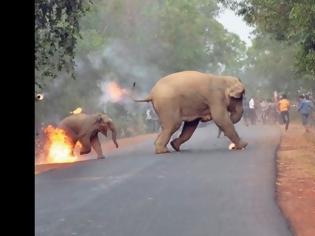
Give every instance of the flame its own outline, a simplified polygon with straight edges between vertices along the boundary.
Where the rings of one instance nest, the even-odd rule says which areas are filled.
[[[47,137],[47,140],[44,147],[44,150],[46,154],[46,158],[45,158],[47,163],[58,163],[73,162],[78,160],[78,157],[73,155],[72,152],[72,143],[71,139],[67,136],[64,130],[57,128],[53,127],[51,124],[44,129],[44,131]]]
[[[83,108],[79,107],[77,108],[73,111],[69,112],[72,114],[78,114],[82,113],[82,109]]]
[[[116,82],[112,81],[107,84],[105,90],[106,88],[106,92],[110,97],[113,102],[116,102],[121,101],[124,96],[125,95],[127,94],[127,90],[120,87]]]
[[[234,149],[235,148],[235,144],[234,143],[230,143],[229,147],[227,148],[230,150]]]

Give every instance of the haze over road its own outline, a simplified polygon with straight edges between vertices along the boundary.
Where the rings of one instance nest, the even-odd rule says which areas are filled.
[[[37,236],[69,236],[73,235],[94,236],[287,236],[291,235],[287,224],[276,203],[275,184],[275,152],[280,136],[280,130],[274,126],[255,126],[245,127],[240,124],[236,126],[239,133],[249,144],[245,151],[228,151],[229,141],[224,137],[217,139],[217,128],[211,124],[203,128],[198,128],[190,140],[182,146],[183,152],[158,155],[154,154],[153,139],[125,149],[119,149],[109,155],[107,159],[79,163],[73,167],[46,172],[35,177],[35,232]]]

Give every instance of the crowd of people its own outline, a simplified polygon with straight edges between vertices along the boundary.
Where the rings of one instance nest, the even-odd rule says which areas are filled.
[[[246,126],[250,125],[254,125],[259,122],[263,124],[277,124],[275,123],[283,124],[285,130],[288,130],[290,122],[290,112],[297,112],[300,114],[301,120],[306,132],[309,132],[311,125],[315,126],[315,115],[314,98],[310,94],[298,96],[297,101],[290,101],[285,93],[279,97],[275,97],[268,99],[258,99],[254,97],[250,97],[248,100],[244,95],[243,103],[243,107],[244,111],[243,115],[243,119]]]
[[[243,99],[243,110],[244,108],[243,119],[244,121],[246,126],[250,125],[254,125],[259,122],[263,123],[264,124],[273,124],[277,122],[278,118],[277,103],[271,99],[267,99],[267,100],[264,99],[260,101],[256,98],[252,97],[248,100],[246,96]]]

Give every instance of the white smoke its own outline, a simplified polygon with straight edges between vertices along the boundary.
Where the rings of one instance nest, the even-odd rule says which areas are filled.
[[[145,61],[140,58],[136,58],[134,54],[131,49],[127,47],[123,41],[117,39],[114,40],[104,49],[103,54],[104,59],[115,73],[121,78],[120,81],[124,82],[128,82],[131,84],[126,84],[126,86],[131,86],[133,82],[136,82],[141,89],[149,92],[149,89],[153,86],[155,82],[161,78],[162,72],[158,68],[158,67]]]

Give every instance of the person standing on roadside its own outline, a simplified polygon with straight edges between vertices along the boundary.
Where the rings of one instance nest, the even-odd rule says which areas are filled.
[[[311,115],[314,110],[314,105],[312,101],[310,100],[308,95],[301,95],[300,97],[299,95],[300,101],[298,107],[298,111],[301,115],[302,121],[303,126],[305,127],[305,131],[308,132],[309,132],[308,123],[309,123],[309,119]]]
[[[252,125],[255,125],[256,124],[256,120],[257,116],[256,117],[255,102],[253,96],[249,101],[249,117]]]
[[[278,110],[280,113],[282,120],[285,125],[285,129],[287,132],[289,125],[290,120],[289,116],[290,102],[287,98],[286,94],[283,94],[281,98],[278,102]]]
[[[262,123],[265,124],[267,123],[268,115],[269,103],[264,99],[263,99],[260,104],[261,112],[260,116],[261,118]]]
[[[246,126],[250,125],[249,124],[248,120],[249,118],[249,104],[246,96],[244,94],[243,99],[243,119]]]

